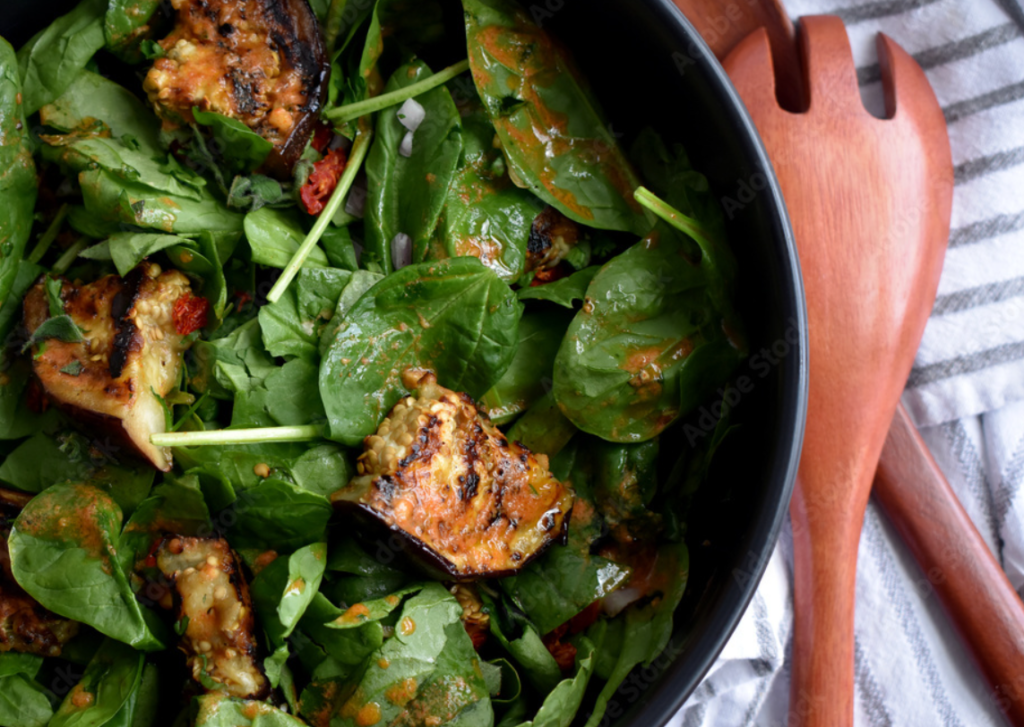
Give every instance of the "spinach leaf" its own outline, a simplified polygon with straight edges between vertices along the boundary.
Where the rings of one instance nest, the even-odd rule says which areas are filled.
[[[32,227],[37,191],[36,170],[32,155],[25,110],[26,106],[14,51],[6,41],[0,38],[0,199],[4,200],[0,208],[0,302],[6,301],[19,273],[19,267]]]
[[[232,175],[252,172],[262,164],[273,148],[273,144],[252,130],[241,121],[212,112],[204,111],[194,107],[192,113],[197,123],[210,128],[213,137],[218,143],[220,153]]]
[[[400,147],[407,132],[394,108],[383,111],[377,120],[377,132],[366,162],[367,186],[365,244],[367,250],[379,256],[386,274],[393,270],[391,243],[400,232],[412,238],[412,262],[420,262],[425,259],[430,240],[438,223],[462,149],[462,137],[459,113],[449,92],[443,85],[416,98],[427,114],[413,136],[411,155],[405,156],[400,153]],[[432,75],[430,69],[419,60],[398,68],[384,91],[395,91]]]
[[[228,531],[227,537],[235,548],[255,548],[287,553],[324,540],[327,525],[332,513],[332,508],[327,498],[282,480],[271,478],[241,493],[238,500],[230,507],[233,522]]]
[[[127,703],[140,684],[142,677],[144,662],[143,654],[120,642],[108,638],[87,666],[81,681],[68,693],[50,723],[50,727],[89,727],[110,723]]]
[[[561,678],[561,672],[557,662],[544,644],[536,629],[515,607],[509,605],[503,598],[493,599],[486,592],[482,592],[481,597],[490,616],[490,631],[504,648],[520,666],[528,681],[542,694],[551,693]]]
[[[246,392],[240,392],[236,395],[232,427],[252,427],[280,425],[297,425],[321,422],[326,418],[319,394],[317,381],[318,377],[317,365],[303,359],[294,359],[268,373],[264,384]]]
[[[386,544],[378,543],[378,550],[376,554],[372,554],[361,545],[359,540],[352,536],[348,536],[333,544],[329,556],[327,566],[328,570],[362,576],[376,576],[387,575],[397,572],[390,564],[394,559],[394,552],[388,548]]]
[[[356,270],[349,281],[342,290],[334,310],[334,314],[328,324],[322,330],[319,343],[319,351],[321,358],[325,355],[334,341],[345,320],[345,316],[352,309],[362,296],[385,276],[378,273],[361,270]]]
[[[198,278],[201,282],[199,289],[202,294],[209,302],[218,321],[223,320],[227,303],[228,283],[226,279],[225,266],[241,237],[240,232],[234,231],[202,231],[188,244],[183,243],[167,249],[166,253],[173,266],[193,278]]]
[[[544,555],[513,576],[499,581],[500,587],[536,625],[540,634],[546,634],[575,616],[596,600],[604,597],[623,584],[630,577],[630,570],[626,567],[595,555],[566,546],[555,545]]]
[[[120,59],[128,63],[140,63],[144,57],[140,49],[141,42],[151,35],[150,20],[160,6],[161,0],[110,0],[104,19],[105,48]]]
[[[227,336],[213,340],[199,339],[190,350],[197,366],[189,381],[190,385],[200,393],[209,391],[212,397],[231,401],[236,393],[249,391],[263,383],[266,377],[277,368],[264,349],[260,335],[259,321],[252,319],[237,328]]]
[[[142,502],[125,525],[118,544],[118,555],[123,571],[130,572],[141,559],[148,555],[154,539],[168,533],[186,536],[192,536],[210,532],[209,512],[197,476],[191,475],[175,480],[166,480],[153,490],[151,496]]]
[[[31,500],[16,519],[9,540],[12,573],[19,584],[42,605],[57,614],[85,623],[106,635],[142,650],[162,649],[165,645],[154,630],[162,630],[154,615],[141,607],[135,598],[124,573],[117,565],[115,548],[122,520],[121,510],[110,497],[97,488],[84,485],[69,484],[52,486]]]
[[[353,275],[350,271],[333,268],[302,268],[294,282],[277,302],[263,306],[260,310],[259,317],[264,345],[273,356],[302,358],[311,362],[319,359],[320,329],[332,319],[339,297]]]
[[[99,74],[84,69],[60,96],[40,109],[40,120],[45,125],[64,132],[70,132],[87,129],[98,121],[106,127],[114,138],[119,139],[127,135],[145,152],[154,155],[160,154],[161,148],[159,138],[160,125],[158,119],[140,99],[123,87]]]
[[[43,662],[43,658],[33,655],[7,652],[0,654],[0,723],[14,727],[45,727],[53,715],[53,710],[45,690],[34,680]]]
[[[577,644],[576,673],[572,678],[561,681],[545,698],[543,703],[532,720],[522,723],[521,727],[569,727],[578,712],[594,669],[597,647],[588,637],[580,637]]]
[[[508,433],[508,440],[520,442],[532,451],[546,454],[550,457],[557,455],[570,441],[577,432],[577,427],[563,415],[552,391],[549,391],[531,405],[521,417],[515,421]]]
[[[587,289],[588,302],[571,324],[555,360],[553,393],[562,411],[579,429],[612,441],[637,442],[652,438],[681,415],[691,410],[726,381],[743,356],[723,329],[723,317],[714,304],[707,276],[701,266],[689,262],[680,238],[663,235],[656,243],[653,239],[641,241],[605,265]]]
[[[522,288],[517,291],[517,295],[520,300],[544,300],[552,302],[567,308],[573,308],[575,301],[584,299],[588,286],[599,270],[601,266],[591,266],[575,272],[567,278],[540,285]]]
[[[492,725],[493,717],[487,688],[480,673],[476,654],[461,621],[462,606],[440,584],[431,583],[405,603],[394,636],[367,660],[355,692],[341,706],[331,723],[351,727],[371,720],[358,718],[370,703],[376,704],[374,715],[388,724],[415,721],[444,724],[456,721],[462,726]],[[388,694],[401,698],[387,699]]]
[[[325,543],[316,543],[299,549],[289,556],[279,557],[261,571],[252,582],[251,591],[254,605],[272,645],[282,645],[284,641],[294,630],[318,591],[325,570],[327,547]]]
[[[480,399],[494,423],[501,424],[510,421],[550,391],[552,366],[564,333],[571,319],[571,315],[564,311],[555,310],[541,313],[528,313],[520,320],[518,345],[514,358],[502,378]]]
[[[120,232],[110,236],[108,240],[84,251],[80,256],[89,259],[110,259],[121,276],[125,276],[145,258],[162,250],[176,246],[194,249],[194,243],[189,239],[173,235],[154,233]]]
[[[234,699],[220,692],[213,692],[196,698],[197,712],[194,722],[194,727],[304,727],[304,722],[265,702],[261,701]]]
[[[320,368],[320,390],[327,414],[331,439],[354,447],[373,431],[391,408],[406,392],[400,381],[401,372],[409,367],[422,367],[437,372],[441,385],[476,396],[484,394],[504,373],[514,355],[522,307],[509,288],[475,258],[457,258],[413,265],[388,276],[371,288],[345,316]]]
[[[244,230],[252,251],[252,260],[259,264],[283,269],[287,266],[305,237],[298,215],[293,210],[285,211],[264,207],[245,215]],[[326,267],[328,263],[322,248],[314,247],[302,267]]]
[[[416,584],[401,589],[389,594],[385,597],[353,603],[346,611],[336,618],[324,624],[327,628],[340,629],[348,629],[357,628],[371,621],[379,621],[384,619],[388,616],[401,604],[404,597],[422,590],[423,584]]]
[[[659,450],[658,438],[637,444],[618,444],[592,438],[585,450],[595,470],[593,482],[593,497],[598,509],[612,528],[624,522],[641,529],[636,534],[652,535],[657,532],[660,517],[648,507],[658,489],[657,462]]]
[[[345,484],[349,482],[354,475],[355,469],[343,449],[333,444],[322,444],[310,448],[299,457],[290,467],[290,474],[295,483],[305,490],[328,497]]]
[[[44,105],[59,97],[83,69],[93,56],[104,44],[103,18],[106,8],[106,0],[82,0],[72,11],[60,17],[34,36],[17,53],[23,87],[23,107],[25,115],[30,115]]]
[[[526,12],[509,0],[463,0],[471,69],[479,93],[491,117],[509,164],[511,177],[516,184],[526,188],[570,218],[592,227],[646,234],[652,225],[632,196],[639,182],[592,97],[565,54]]]

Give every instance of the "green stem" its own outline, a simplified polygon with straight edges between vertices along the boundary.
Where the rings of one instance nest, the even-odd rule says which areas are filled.
[[[262,428],[175,432],[159,433],[151,435],[150,441],[154,446],[175,447],[256,444],[275,442],[301,442],[319,439],[322,435],[322,428],[318,425],[299,425],[295,426],[267,427]]]
[[[373,133],[368,130],[357,136],[351,150],[351,155],[340,180],[329,201],[318,217],[316,222],[268,294],[268,302],[273,303],[278,301],[290,284],[315,246],[347,195],[356,175],[366,156]]]
[[[64,273],[67,269],[75,260],[78,256],[90,243],[90,238],[82,237],[64,252],[54,264],[52,268],[52,272],[59,275]]]
[[[708,235],[697,221],[676,210],[644,187],[640,186],[634,193],[635,198],[641,205],[672,226],[695,240],[703,250],[710,249],[711,243]]]
[[[469,69],[469,62],[467,58],[425,79],[404,88],[361,101],[329,110],[322,115],[337,126],[370,113],[376,112],[398,104],[417,96],[445,83]]]
[[[63,204],[58,211],[55,217],[40,238],[37,244],[26,259],[29,263],[38,264],[56,238],[59,232],[63,222],[69,212],[69,208],[67,204]]]

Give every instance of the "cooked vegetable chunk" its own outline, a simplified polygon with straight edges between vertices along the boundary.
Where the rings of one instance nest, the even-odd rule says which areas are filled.
[[[156,60],[145,80],[144,88],[167,129],[194,122],[193,107],[237,119],[276,146],[264,165],[269,172],[286,178],[313,132],[326,91],[329,68],[317,22],[306,0],[171,0],[177,15],[176,27],[160,44],[167,55]]]
[[[44,608],[18,585],[13,577],[7,540],[10,530],[10,526],[18,512],[32,496],[0,488],[0,653],[11,651],[36,654],[42,656],[59,656],[65,643],[78,633],[78,622],[62,618]]]
[[[215,538],[176,537],[163,541],[156,556],[157,567],[171,580],[180,598],[179,623],[184,625],[181,647],[186,654],[194,678],[209,690],[224,691],[231,696],[249,699],[262,699],[269,695],[269,684],[256,659],[257,646],[254,636],[254,618],[249,589],[243,577],[237,557],[224,539]]]
[[[546,271],[555,268],[571,251],[579,243],[579,229],[578,225],[553,207],[547,206],[533,221],[527,246],[526,270]]]
[[[150,435],[166,431],[164,410],[157,396],[166,396],[179,380],[186,338],[176,329],[175,304],[191,294],[188,279],[178,271],[161,272],[159,265],[145,262],[123,278],[112,274],[85,286],[63,280],[59,295],[64,314],[80,328],[82,340],[48,338],[34,344],[33,368],[50,399],[70,414],[75,421],[89,428],[91,435],[102,430],[118,445],[137,453],[163,472],[171,470],[171,451],[150,444]],[[39,281],[26,295],[23,320],[31,335],[54,315],[44,281]]]
[[[456,579],[502,576],[515,572],[564,533],[574,493],[550,474],[546,455],[535,455],[518,443],[510,443],[466,395],[439,386],[433,373],[409,370],[403,376],[406,387],[418,393],[397,403],[376,433],[366,439],[358,464],[359,475],[331,497],[337,506],[358,508],[407,538],[417,554]]]

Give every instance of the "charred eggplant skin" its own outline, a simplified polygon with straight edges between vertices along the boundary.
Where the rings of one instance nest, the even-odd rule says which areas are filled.
[[[405,372],[406,386],[418,394],[398,402],[376,433],[367,438],[357,466],[360,474],[332,497],[336,507],[353,515],[366,527],[389,530],[391,541],[431,574],[459,581],[512,575],[554,543],[565,539],[574,496],[572,490],[553,477],[547,468],[547,457],[534,454],[517,442],[510,443],[468,396],[440,387],[430,372]]]
[[[260,170],[265,173],[287,180],[314,131],[327,95],[330,65],[317,20],[307,0],[173,0],[178,19],[173,32],[160,42],[167,56],[156,61],[146,77],[144,88],[168,129],[193,122],[192,107],[211,111],[240,121],[274,145]]]

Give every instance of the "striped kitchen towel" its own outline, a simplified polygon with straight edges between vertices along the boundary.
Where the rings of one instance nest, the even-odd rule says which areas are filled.
[[[964,506],[1019,593],[1024,592],[1024,352],[1024,5],[1021,0],[784,0],[790,15],[839,14],[847,23],[865,103],[876,112],[882,108],[875,42],[877,32],[886,32],[917,58],[933,84],[949,125],[956,177],[952,233],[938,298],[904,396],[930,448]],[[1004,725],[995,697],[985,685],[942,611],[927,575],[921,572],[873,501],[865,518],[858,561],[855,650],[855,722],[858,727],[924,726],[973,727]],[[750,607],[715,665],[671,723],[672,727],[786,727],[789,708],[789,672],[792,643],[792,542],[786,527]]]

